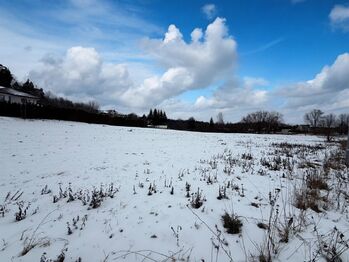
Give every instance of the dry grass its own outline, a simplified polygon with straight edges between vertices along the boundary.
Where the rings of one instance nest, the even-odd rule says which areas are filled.
[[[328,186],[326,177],[322,174],[318,172],[315,172],[315,170],[308,174],[306,181],[306,184],[309,189],[314,190],[318,189],[321,190],[329,190],[329,186]]]
[[[319,205],[321,198],[319,191],[319,190],[314,189],[310,189],[306,187],[302,187],[299,189],[294,191],[294,199],[295,197],[294,203],[295,207],[300,208],[298,209],[306,210],[309,208],[318,213],[322,212],[321,211],[319,207]]]
[[[223,225],[223,227],[227,229],[227,233],[232,234],[237,234],[241,233],[241,229],[243,225],[241,219],[240,221],[239,217],[234,214],[230,215],[226,212],[225,213],[222,217]]]

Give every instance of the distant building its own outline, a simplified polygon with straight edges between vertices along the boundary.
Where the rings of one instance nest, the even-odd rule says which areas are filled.
[[[105,110],[104,109],[103,114],[105,114],[112,117],[124,117],[124,118],[128,116],[124,114],[122,114],[113,109],[109,109],[111,110]]]
[[[117,111],[112,109],[110,110],[105,110],[104,112],[109,115],[112,116],[118,116],[119,115]]]
[[[290,134],[290,129],[281,129],[280,133],[283,134]]]
[[[0,86],[0,102],[5,102],[19,104],[37,104],[39,100],[39,98],[30,94],[18,91],[14,89]]]
[[[169,127],[166,125],[152,125],[148,124],[147,127],[154,128],[162,129],[166,129]]]

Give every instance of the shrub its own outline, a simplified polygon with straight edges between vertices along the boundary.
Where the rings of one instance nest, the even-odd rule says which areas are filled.
[[[243,225],[241,219],[240,221],[239,217],[234,214],[230,215],[226,212],[225,213],[222,217],[223,227],[226,228],[228,234],[237,234],[241,233],[241,229]]]
[[[306,188],[307,187],[303,187],[298,190],[296,190],[294,194],[295,198],[295,204],[294,202],[295,207],[299,208],[300,209],[305,210],[309,208],[318,213],[322,212],[321,211],[319,207],[319,205],[320,195],[318,190]]]
[[[198,191],[192,195],[191,206],[196,209],[200,208],[203,204],[203,203],[205,200],[203,196],[202,195],[202,191],[201,193],[199,188],[198,187]]]
[[[306,180],[307,187],[310,189],[314,189],[327,190],[329,189],[329,187],[326,180],[324,176],[314,170],[315,171],[310,171],[312,172],[308,174]]]
[[[219,187],[219,190],[217,198],[218,200],[225,199],[229,199],[226,194],[226,188],[228,188],[224,185],[225,186]]]
[[[20,201],[16,203],[18,207],[19,211],[15,213],[15,217],[16,221],[20,221],[25,219],[27,214],[27,210],[29,209],[30,205],[30,204],[29,202],[26,207],[25,205],[26,204],[22,201]]]

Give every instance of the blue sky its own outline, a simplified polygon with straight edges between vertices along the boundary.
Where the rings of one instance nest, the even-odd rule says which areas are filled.
[[[39,1],[35,0],[10,1],[0,0],[0,59],[20,80],[30,77],[41,87],[56,94],[76,100],[96,100],[104,108],[114,108],[120,111],[142,113],[155,106],[165,109],[172,118],[185,118],[193,116],[198,119],[206,120],[222,111],[227,121],[237,121],[248,112],[261,109],[281,111],[286,122],[301,122],[304,112],[312,108],[321,107],[325,112],[342,113],[349,111],[349,101],[344,96],[349,93],[348,79],[349,71],[348,53],[349,49],[349,1],[312,0],[190,1],[179,0],[175,1],[145,0],[132,1],[92,0]],[[211,25],[216,40],[207,40],[207,29]],[[198,40],[195,44],[191,34],[195,28],[201,28],[198,32]],[[333,98],[325,100],[330,94]],[[165,34],[169,35],[168,42]]]

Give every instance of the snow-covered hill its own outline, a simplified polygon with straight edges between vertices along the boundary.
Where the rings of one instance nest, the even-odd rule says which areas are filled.
[[[346,182],[341,183],[333,174],[345,175],[346,169],[326,169],[327,188],[309,184],[309,176],[324,176],[322,168],[324,158],[328,159],[331,151],[337,150],[335,145],[325,145],[322,138],[313,136],[256,135],[250,134],[214,134],[107,126],[58,121],[24,120],[0,117],[0,261],[60,261],[65,255],[65,261],[168,261],[174,259],[188,261],[244,261],[254,259],[258,261],[261,255],[270,254],[275,261],[297,261],[322,260],[326,251],[322,242],[335,246],[344,261],[349,260],[349,254],[344,243],[349,226],[345,193]],[[243,223],[239,234],[228,234],[222,223],[222,216],[227,211]],[[313,196],[316,203],[305,203],[304,210],[294,207],[299,204],[300,196],[304,197],[303,202]],[[332,234],[338,237],[337,242],[330,243]]]

